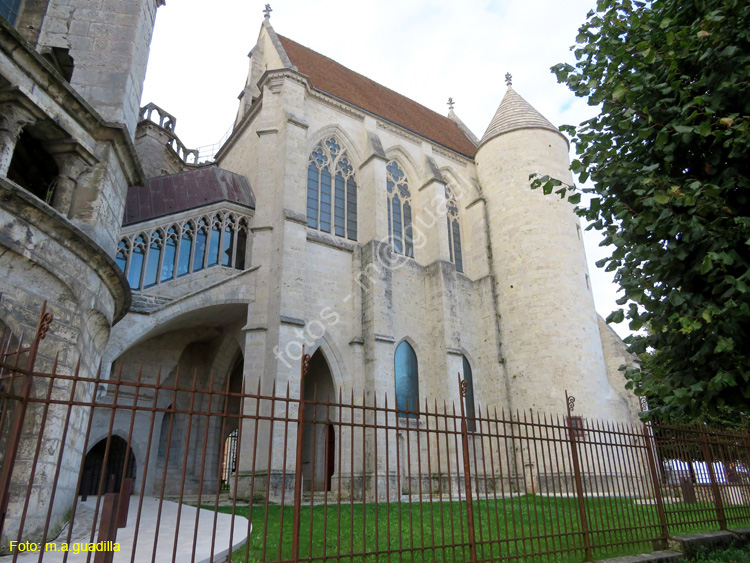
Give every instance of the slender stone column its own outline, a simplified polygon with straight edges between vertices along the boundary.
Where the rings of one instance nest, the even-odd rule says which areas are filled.
[[[47,145],[47,149],[59,167],[59,173],[52,203],[53,207],[63,215],[69,218],[73,200],[81,177],[90,170],[95,161],[94,157],[74,141],[70,140]]]
[[[17,142],[23,129],[28,125],[35,123],[36,119],[31,111],[18,102],[13,101],[10,101],[0,104],[0,176],[7,176]]]

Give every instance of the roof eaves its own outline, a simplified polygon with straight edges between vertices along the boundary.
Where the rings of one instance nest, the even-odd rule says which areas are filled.
[[[312,89],[318,92],[345,104],[355,108],[359,111],[388,123],[405,131],[412,135],[425,140],[469,160],[473,160],[473,156],[465,154],[455,149],[417,132],[410,129],[381,115],[361,107],[347,100],[338,97],[322,89],[312,86]],[[471,143],[471,138],[467,138]]]

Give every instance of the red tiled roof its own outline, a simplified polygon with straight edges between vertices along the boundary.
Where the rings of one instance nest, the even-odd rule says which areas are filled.
[[[230,201],[255,209],[255,198],[250,185],[246,177],[213,166],[209,166],[190,171],[152,178],[146,181],[146,186],[132,186],[128,189],[123,225],[128,225],[188,210],[223,201]]]
[[[433,111],[359,74],[320,54],[289,39],[279,35],[279,39],[290,60],[300,72],[308,76],[313,87],[385,119],[470,158],[474,156],[477,149],[452,120]]]

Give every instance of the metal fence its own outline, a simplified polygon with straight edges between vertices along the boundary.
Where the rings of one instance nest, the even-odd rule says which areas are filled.
[[[381,562],[583,561],[662,548],[671,535],[750,526],[750,434],[698,427],[604,422],[577,415],[574,397],[568,397],[561,415],[512,413],[479,407],[469,419],[462,404],[424,402],[417,413],[398,411],[390,398],[342,392],[294,396],[289,384],[255,382],[254,388],[233,392],[229,388],[199,387],[191,374],[176,375],[170,384],[148,383],[121,375],[82,377],[80,367],[67,375],[56,364],[46,374],[35,370],[36,355],[53,318],[44,310],[31,344],[24,347],[22,338],[4,338],[0,368],[0,494],[2,513],[2,548],[8,561],[215,561],[294,561]],[[77,543],[98,545],[100,550],[74,553],[62,547]],[[147,443],[136,459],[132,444],[142,432]],[[310,357],[305,355],[297,388],[303,390]],[[130,430],[125,436],[113,434],[116,418]],[[458,380],[458,389],[465,395],[466,383]],[[108,426],[104,440],[93,438]]]

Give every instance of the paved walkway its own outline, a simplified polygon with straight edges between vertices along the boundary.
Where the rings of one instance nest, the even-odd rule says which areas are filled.
[[[185,505],[181,508],[179,531],[176,535],[177,514],[180,504],[164,500],[162,508],[154,562],[159,563],[174,562],[187,563],[192,562],[194,533],[197,516],[198,528],[194,562],[199,563],[209,563],[211,551],[211,542],[214,524],[214,512]],[[138,563],[152,562],[159,499],[144,498],[134,561]],[[116,541],[120,544],[120,551],[115,553],[114,563],[130,563],[132,556],[135,528],[138,506],[138,497],[133,495],[128,516],[127,528],[118,529]],[[96,498],[91,496],[85,503],[79,501],[71,543],[88,543],[92,524]],[[231,514],[218,513],[213,562],[226,562],[229,545],[231,522]],[[232,550],[236,550],[245,543],[248,530],[247,518],[235,516]],[[67,536],[67,526],[56,540],[57,551],[46,550],[42,559],[43,563],[59,563],[63,562],[62,542]],[[39,559],[39,552],[24,552],[17,559],[18,563],[36,563]],[[85,563],[89,554],[70,551],[66,560],[70,563]],[[12,556],[0,557],[0,563],[9,563],[13,560]],[[177,551],[173,560],[173,551],[177,534]],[[94,553],[88,560],[93,563]]]

